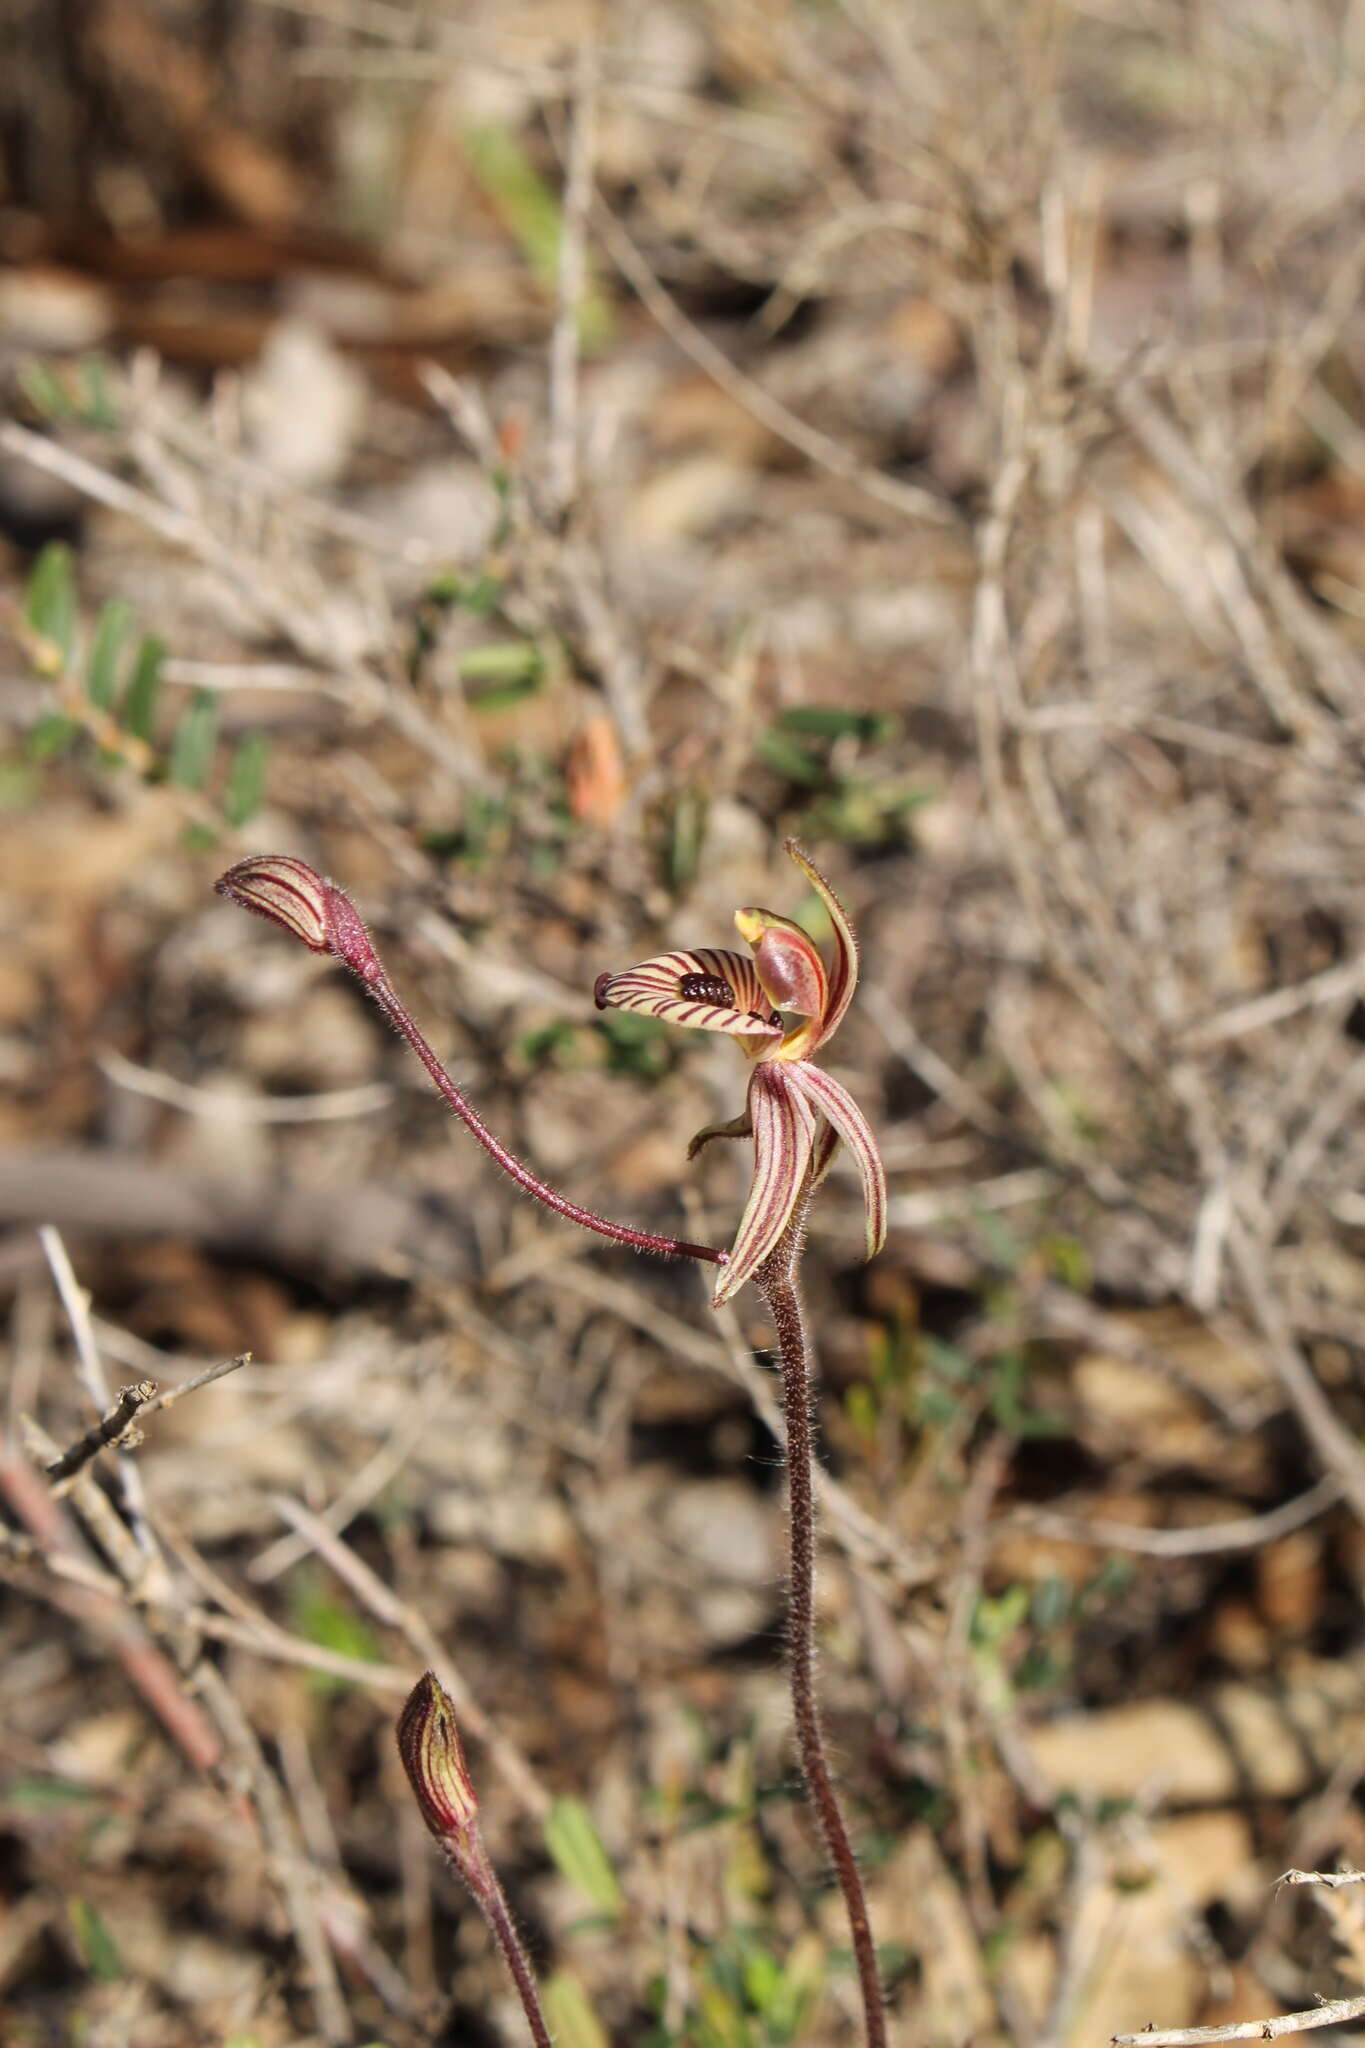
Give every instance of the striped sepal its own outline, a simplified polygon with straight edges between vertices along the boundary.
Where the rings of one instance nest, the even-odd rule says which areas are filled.
[[[785,1069],[789,1081],[802,1091],[810,1104],[819,1111],[857,1159],[862,1178],[867,1230],[867,1258],[875,1256],[885,1241],[887,1217],[887,1194],[884,1170],[871,1128],[849,1093],[821,1069],[805,1062],[792,1062]]]
[[[828,997],[818,1038],[802,1051],[812,1051],[831,1037],[848,1009],[858,979],[858,951],[855,935],[847,914],[826,879],[814,866],[795,841],[788,839],[784,847],[821,898],[831,922],[835,944],[834,960],[829,971]]]
[[[600,977],[594,995],[599,1008],[620,1007],[688,1027],[762,1039],[781,1037],[781,1024],[761,986],[754,964],[743,955],[716,949],[671,952],[646,961],[619,974]]]
[[[811,1185],[813,1190],[820,1185],[826,1176],[837,1154],[840,1141],[838,1132],[821,1117],[819,1121],[812,1163]]]
[[[778,1243],[804,1185],[814,1143],[816,1117],[801,1093],[790,1085],[794,1069],[791,1064],[766,1061],[755,1066],[750,1079],[748,1106],[753,1124],[755,1156],[753,1181],[728,1262],[712,1300],[718,1308],[755,1274]]]

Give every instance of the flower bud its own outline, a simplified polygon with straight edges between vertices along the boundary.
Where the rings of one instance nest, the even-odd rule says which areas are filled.
[[[331,952],[328,910],[329,885],[307,863],[289,856],[255,856],[238,863],[217,880],[215,891],[246,909],[276,922],[316,953]]]
[[[828,981],[821,957],[812,939],[797,923],[765,910],[752,908],[737,912],[734,920],[741,935],[754,951],[756,968],[764,991],[778,1009],[813,1018],[822,1017],[828,997]]]
[[[465,1761],[452,1702],[431,1670],[415,1686],[397,1722],[397,1743],[402,1762],[423,1817],[432,1834],[448,1848],[461,1847],[477,1830],[477,1802]]]
[[[383,971],[361,916],[344,892],[326,880],[303,861],[288,855],[252,856],[227,871],[215,884],[217,892],[250,911],[276,922],[315,952],[333,954],[368,984],[383,981]]]

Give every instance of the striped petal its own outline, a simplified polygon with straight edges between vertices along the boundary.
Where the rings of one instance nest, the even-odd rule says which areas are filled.
[[[858,952],[856,938],[848,916],[828,882],[810,861],[794,839],[785,841],[785,849],[820,897],[830,918],[835,944],[835,956],[829,975],[828,998],[816,1044],[823,1044],[832,1036],[846,1012],[855,990],[858,976]],[[816,1049],[813,1044],[802,1046],[802,1053]]]
[[[765,1041],[781,1038],[781,1023],[763,990],[754,964],[742,955],[712,948],[659,955],[619,974],[600,976],[595,988],[597,1008],[620,1007],[680,1025]]]
[[[840,1141],[838,1132],[822,1117],[819,1122],[811,1170],[811,1180],[812,1190],[819,1186],[827,1175],[837,1153]]]
[[[802,1094],[789,1085],[792,1067],[768,1061],[754,1067],[750,1080],[748,1105],[753,1124],[755,1156],[753,1181],[729,1258],[712,1301],[718,1308],[755,1274],[778,1243],[804,1185],[814,1143],[816,1117]]]
[[[887,1192],[883,1166],[872,1130],[849,1092],[821,1069],[806,1062],[791,1062],[783,1068],[788,1080],[824,1118],[856,1157],[862,1178],[867,1230],[867,1258],[875,1256],[885,1241],[887,1218]]]
[[[689,1142],[686,1155],[689,1162],[693,1161],[707,1144],[718,1138],[742,1139],[753,1137],[753,1127],[750,1113],[747,1107],[740,1115],[727,1122],[709,1125],[697,1132]]]

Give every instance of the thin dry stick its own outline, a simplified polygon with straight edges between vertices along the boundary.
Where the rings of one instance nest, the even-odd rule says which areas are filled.
[[[307,1861],[282,1787],[267,1762],[253,1728],[216,1667],[204,1658],[196,1666],[195,1681],[202,1700],[236,1755],[237,1765],[245,1770],[265,1841],[305,1969],[318,2029],[324,2040],[338,2045],[354,2038],[351,2022],[322,1919],[316,1877]]]
[[[95,1337],[88,1296],[79,1284],[60,1232],[48,1224],[39,1228],[39,1240],[69,1321],[82,1378],[96,1410],[106,1414],[111,1406],[109,1385]],[[164,1562],[152,1531],[141,1475],[132,1457],[125,1454],[117,1456],[118,1483],[132,1534],[149,1567],[164,1573]]]
[[[1233,1217],[1228,1228],[1228,1245],[1236,1272],[1263,1336],[1267,1360],[1285,1392],[1303,1430],[1326,1467],[1335,1476],[1357,1515],[1365,1520],[1365,1457],[1353,1436],[1338,1417],[1320,1383],[1301,1352],[1265,1273],[1262,1250],[1254,1245],[1238,1217]]]
[[[129,1606],[85,1586],[53,1586],[49,1598],[89,1631],[97,1643],[119,1660],[127,1677],[197,1769],[212,1770],[220,1755],[217,1735],[195,1702],[188,1698],[176,1667],[153,1643]],[[85,1562],[87,1553],[70,1520],[34,1468],[11,1448],[0,1430],[0,1489],[19,1519],[25,1524],[56,1574],[64,1562]]]
[[[144,1418],[167,1409],[183,1398],[250,1364],[253,1354],[248,1351],[225,1360],[219,1360],[200,1371],[184,1382],[155,1394],[142,1411]]]
[[[783,1378],[790,1522],[788,1653],[792,1701],[803,1776],[843,1895],[858,1974],[868,2048],[886,2048],[887,2037],[883,1993],[864,1889],[830,1768],[820,1721],[815,1674],[815,1570],[816,1514],[813,1478],[815,1459],[811,1403],[810,1363],[797,1279],[810,1187],[807,1181],[782,1237],[754,1278],[776,1326]]]
[[[1365,1995],[1323,2002],[1314,2008],[1269,2018],[1227,2025],[1178,2029],[1151,2029],[1131,2034],[1121,2034],[1110,2037],[1114,2048],[1202,2048],[1202,2044],[1242,2040],[1267,2040],[1343,2022],[1365,2016]]]
[[[44,1466],[46,1476],[53,1481],[62,1480],[78,1472],[103,1449],[120,1443],[136,1417],[154,1397],[157,1391],[155,1382],[149,1380],[122,1388],[111,1406],[101,1420],[65,1451]]]
[[[577,496],[579,448],[579,357],[580,325],[587,278],[586,247],[588,217],[591,205],[595,146],[597,97],[600,69],[596,39],[588,33],[579,44],[575,76],[575,103],[571,127],[562,214],[557,283],[557,313],[550,356],[550,499],[556,516],[563,519]]]
[[[1022,1528],[1045,1536],[1143,1555],[1172,1558],[1208,1555],[1259,1548],[1305,1525],[1340,1500],[1344,1489],[1340,1478],[1329,1473],[1306,1492],[1262,1514],[1184,1528],[1153,1529],[1106,1520],[1094,1520],[1045,1509],[1017,1511],[993,1526],[992,1534],[1010,1535]]]
[[[489,1756],[528,1813],[542,1822],[550,1807],[550,1797],[526,1758],[474,1696],[460,1672],[443,1653],[431,1629],[319,1518],[287,1495],[271,1495],[271,1505],[295,1529],[380,1620],[401,1632],[420,1657],[436,1671],[446,1691],[451,1695],[463,1724],[484,1744]]]
[[[596,210],[602,238],[613,261],[662,329],[720,387],[772,433],[804,454],[810,461],[894,510],[944,526],[954,523],[953,510],[928,491],[897,480],[858,460],[853,452],[795,414],[732,363],[707,335],[690,320],[659,280],[623,226],[600,199]]]

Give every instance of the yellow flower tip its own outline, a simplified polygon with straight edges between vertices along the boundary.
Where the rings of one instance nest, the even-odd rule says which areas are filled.
[[[417,1683],[400,1716],[396,1730],[399,1754],[417,1803],[429,1830],[440,1840],[467,1836],[477,1825],[477,1802],[465,1761],[452,1701],[430,1670]]]

